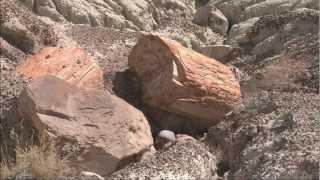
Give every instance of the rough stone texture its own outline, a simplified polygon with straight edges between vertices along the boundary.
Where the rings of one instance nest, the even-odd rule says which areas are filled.
[[[221,33],[222,35],[226,35],[229,28],[229,24],[228,20],[223,14],[220,10],[210,4],[206,4],[208,5],[199,8],[194,16],[193,21],[196,24],[203,26],[208,26],[215,32]]]
[[[157,23],[155,31],[178,41],[182,44],[197,51],[199,47],[215,45],[228,45],[241,50],[240,56],[226,60],[242,71],[241,80],[242,95],[250,98],[243,98],[246,105],[243,113],[234,112],[226,116],[233,119],[230,124],[223,121],[208,133],[211,138],[213,131],[220,144],[226,143],[231,145],[222,152],[216,150],[220,148],[212,149],[213,154],[218,156],[218,175],[230,179],[234,176],[246,179],[273,179],[281,176],[287,179],[308,179],[301,176],[304,172],[316,176],[312,179],[317,179],[319,170],[318,163],[319,156],[318,111],[319,63],[319,36],[318,11],[309,10],[286,12],[288,10],[296,10],[302,7],[319,10],[319,1],[313,0],[214,0],[214,5],[228,18],[231,28],[230,34],[225,37],[213,32],[210,27],[204,27],[191,23],[195,13],[194,3],[207,0],[154,0],[154,9],[153,18]],[[27,31],[27,36],[16,36],[17,33],[0,33],[1,38],[12,46],[28,55],[47,45],[52,46],[57,38],[59,47],[71,46],[78,47],[74,43],[86,50],[107,74],[106,79],[106,88],[137,107],[145,109],[140,99],[141,95],[139,82],[132,72],[128,71],[127,58],[131,49],[136,43],[136,30],[137,25],[131,26],[133,21],[124,22],[117,14],[108,16],[108,24],[114,28],[105,28],[103,24],[98,26],[94,23],[90,25],[70,24],[71,20],[62,19],[62,23],[51,22],[49,18],[37,16],[15,0],[0,0],[0,28],[7,26],[12,22],[22,25]],[[14,155],[14,143],[10,136],[13,131],[26,141],[32,138],[16,131],[23,125],[28,125],[29,120],[25,123],[18,121],[15,110],[16,104],[16,97],[26,82],[19,77],[14,76],[15,68],[24,58],[6,53],[0,53],[1,66],[0,77],[1,82],[0,149],[0,160]],[[162,116],[160,121],[168,120],[173,123],[172,119],[184,122],[186,118],[175,116],[171,112],[170,116]],[[240,35],[251,37],[248,41],[239,42]],[[180,133],[185,124],[172,124],[180,129],[174,133]],[[65,37],[57,37],[55,33],[59,30],[62,34],[66,31]],[[230,167],[224,158],[230,153]],[[24,42],[32,42],[33,46],[23,46]],[[154,155],[148,150],[146,160]],[[275,110],[274,99],[281,110]],[[64,149],[68,152],[72,152],[73,146]],[[291,177],[285,176],[284,171],[291,173]],[[96,4],[95,9],[106,9]],[[293,110],[292,116],[284,109]],[[38,1],[39,5],[46,2],[45,0]],[[175,153],[184,153],[182,148]],[[161,128],[152,128],[156,129],[155,136]],[[85,16],[76,18],[86,20]],[[246,18],[245,11],[250,12]],[[176,158],[172,158],[167,162],[171,162]],[[154,111],[160,113],[159,108]],[[187,126],[192,129],[196,126]],[[218,154],[224,154],[221,158]],[[237,153],[239,157],[233,157]],[[151,169],[146,165],[145,169]],[[281,35],[272,36],[277,33]],[[267,99],[261,101],[256,99]]]
[[[7,58],[12,60],[15,64],[19,62],[21,60],[25,58],[25,53],[24,53],[20,50],[16,48],[7,42],[2,38],[0,36],[0,52],[1,56],[7,57]]]
[[[230,63],[236,66],[241,70],[247,72],[252,75],[255,82],[258,86],[264,89],[277,89],[285,91],[291,91],[304,90],[309,92],[319,90],[319,44],[318,40],[319,22],[319,11],[304,8],[282,14],[278,16],[270,15],[248,20],[232,27],[227,43],[233,46],[241,48],[241,56]]]
[[[116,172],[109,177],[108,180],[115,180],[126,179],[130,180],[159,179],[189,179],[187,180],[209,179],[216,180],[217,178],[215,162],[215,157],[201,144],[195,140],[190,139],[186,139],[178,142],[170,147],[170,148],[162,152],[157,152],[151,159],[137,163],[131,165],[121,170]]]
[[[240,50],[229,45],[209,45],[207,46],[201,47],[201,48],[200,52],[205,55],[209,57],[217,60],[223,63],[226,63],[236,58],[240,55]]]
[[[153,143],[150,128],[145,117],[142,113],[119,98],[104,91],[84,91],[62,80],[50,75],[46,75],[36,79],[27,87],[21,92],[18,102],[18,106],[21,117],[26,120],[31,122],[38,131],[45,133],[57,140],[64,147],[70,142],[78,147],[78,151],[71,153],[75,158],[71,158],[72,166],[77,168],[77,170],[95,172],[102,175],[106,175],[112,172],[135,156],[138,156],[149,148]]]
[[[319,146],[319,123],[320,117],[318,111],[319,107],[319,39],[318,35],[319,29],[319,11],[304,8],[288,12],[284,12],[276,15],[268,15],[249,19],[233,26],[230,31],[227,43],[241,49],[240,56],[230,62],[248,75],[241,83],[244,107],[240,108],[232,113],[223,121],[210,129],[208,133],[209,141],[213,146],[212,150],[217,156],[219,169],[224,172],[227,179],[266,179],[317,179],[319,175],[319,160],[320,155]]]
[[[108,0],[103,1],[101,0],[74,0],[70,1],[64,0],[56,0],[34,1],[20,0],[37,14],[41,16],[45,16],[50,18],[55,21],[62,22],[68,21],[75,24],[86,24],[95,27],[109,27],[123,31],[125,30],[136,31],[141,30],[148,31],[155,31],[160,32],[178,40],[186,41],[187,46],[196,49],[201,44],[214,44],[221,41],[224,38],[218,34],[213,32],[209,27],[201,27],[191,22],[195,11],[195,4],[194,0],[120,0],[122,1]]]
[[[93,89],[100,90],[104,89],[104,84],[103,73],[99,66],[87,55],[85,51],[79,48],[59,48],[50,47],[42,49],[38,54],[29,57],[21,64],[16,68],[16,73],[23,76],[28,79],[34,79],[41,76],[48,74],[55,76],[81,88],[88,89]]]
[[[129,65],[132,70],[137,73],[142,82],[143,88],[143,98],[144,102],[151,106],[156,107],[188,117],[193,117],[200,127],[202,123],[207,127],[217,123],[227,113],[232,109],[232,106],[238,103],[240,99],[240,87],[231,69],[215,60],[184,47],[175,41],[167,39],[163,37],[150,34],[142,36],[137,44],[133,49],[129,57]]]
[[[60,22],[69,21],[76,24],[88,24],[94,26],[102,26],[120,28],[141,29],[150,30],[157,25],[152,15],[152,4],[145,0],[137,0],[133,1],[123,0],[118,1],[110,0],[105,1],[99,0],[94,1],[84,0],[54,0],[34,1],[30,1],[20,0],[23,2],[31,9],[36,13],[41,16],[45,16],[51,18],[52,20]]]
[[[185,0],[166,1],[160,0],[104,0],[97,0],[93,1],[89,0],[55,0],[33,1],[21,0],[23,3],[37,14],[41,16],[46,16],[57,22],[62,22],[69,21],[76,24],[88,24],[92,26],[101,26],[117,28],[127,28],[135,30],[145,30],[149,31],[157,28],[160,16],[166,16],[169,12],[181,12],[189,14],[193,12],[193,4]]]
[[[26,8],[20,6],[20,4],[15,4],[14,0],[5,1],[1,2],[0,25],[1,23],[0,29],[0,33],[2,38],[10,44],[14,46],[22,51],[26,53],[30,53],[37,52],[41,47],[45,45],[50,45],[52,46],[56,45],[57,38],[55,34],[51,28],[51,26],[41,21],[34,15],[29,12],[25,12]]]
[[[319,177],[320,140],[319,125],[320,119],[319,108],[320,96],[316,94],[272,92],[272,94],[265,91],[260,91],[255,93],[247,93],[245,100],[246,108],[242,111],[234,114],[227,119],[216,126],[212,127],[208,132],[208,140],[213,147],[213,150],[217,156],[218,161],[217,163],[221,164],[220,168],[228,172],[228,179],[235,179],[244,180],[249,178],[267,180],[271,178],[300,179],[313,180]]]
[[[304,7],[314,9],[319,9],[319,2],[316,0],[257,0],[210,0],[209,4],[213,5],[220,9],[222,12],[229,20],[233,24],[238,23],[245,20],[255,17],[257,17],[274,14],[279,14],[283,12],[289,11]]]

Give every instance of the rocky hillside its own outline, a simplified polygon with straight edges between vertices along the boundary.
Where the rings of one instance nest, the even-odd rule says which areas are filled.
[[[320,144],[319,35],[319,0],[79,0],[0,0],[0,60],[1,64],[0,129],[0,179],[55,178],[72,177],[78,179],[237,179],[317,179],[319,175]],[[45,155],[48,148],[42,148],[43,137],[53,149],[54,155]],[[37,152],[38,161],[33,159],[32,152]],[[42,153],[32,148],[38,146]],[[57,165],[63,163],[63,168]]]

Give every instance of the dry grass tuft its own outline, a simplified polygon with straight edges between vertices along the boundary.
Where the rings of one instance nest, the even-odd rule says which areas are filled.
[[[9,179],[18,174],[24,175],[30,175],[38,179],[55,179],[59,176],[61,176],[64,174],[66,167],[64,161],[59,158],[55,150],[54,146],[50,143],[41,143],[38,145],[30,145],[27,147],[22,147],[20,144],[15,150],[16,155],[14,165],[13,163],[1,162],[0,167],[0,179]]]

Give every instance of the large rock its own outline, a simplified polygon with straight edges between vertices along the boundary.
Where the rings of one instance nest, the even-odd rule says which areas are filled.
[[[48,75],[37,78],[27,87],[21,93],[18,100],[18,107],[20,115],[24,119],[29,121],[37,130],[55,138],[59,143],[63,145],[63,149],[74,147],[78,147],[70,149],[78,149],[71,154],[76,157],[71,158],[71,165],[80,171],[88,171],[97,173],[102,175],[106,175],[112,172],[122,165],[147,150],[153,143],[150,128],[144,115],[139,111],[119,98],[104,91],[88,91],[82,90],[75,86],[53,76]]]
[[[104,86],[103,73],[99,66],[86,54],[86,52],[79,48],[61,48],[49,47],[41,50],[38,54],[31,56],[23,63],[17,67],[16,73],[25,77],[33,79],[44,75],[49,74],[53,75],[65,80],[70,83],[75,85],[81,88],[92,89],[103,89]]]
[[[210,5],[212,4],[206,4],[208,5],[199,8],[194,16],[193,22],[196,24],[203,26],[210,26],[213,31],[226,35],[229,27],[229,23],[228,20],[220,10],[214,6]]]
[[[204,145],[200,143],[193,139],[189,138],[190,139],[184,139],[171,146],[170,148],[163,152],[158,152],[151,158],[145,161],[144,161],[130,165],[123,169],[113,174],[107,179],[114,180],[120,180],[124,179],[133,180],[156,179],[186,179],[191,180],[206,179],[217,180],[218,178],[217,174],[216,159],[208,150]]]
[[[195,119],[198,125],[209,126],[215,124],[225,116],[240,99],[240,87],[231,69],[217,61],[209,58],[190,49],[184,47],[175,41],[157,35],[149,34],[141,37],[138,43],[133,49],[129,57],[129,67],[136,72],[138,76],[141,80],[143,85],[143,99],[145,103],[153,107],[160,108],[167,111],[179,114],[185,117]]]

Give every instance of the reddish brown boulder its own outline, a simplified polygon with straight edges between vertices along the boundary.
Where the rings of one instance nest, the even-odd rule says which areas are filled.
[[[36,79],[27,87],[22,91],[18,99],[18,107],[20,116],[31,123],[41,134],[43,133],[53,137],[57,142],[65,147],[78,147],[72,152],[71,166],[80,171],[88,171],[97,173],[102,175],[106,175],[116,170],[119,166],[123,166],[149,149],[153,143],[150,127],[143,113],[127,103],[123,100],[104,91],[93,90],[89,91],[83,90],[62,80],[50,75],[46,75]],[[66,149],[62,147],[60,150]]]
[[[53,75],[62,79],[81,88],[90,89],[103,89],[104,85],[103,76],[103,72],[95,62],[87,55],[85,51],[79,48],[61,48],[49,47],[43,49],[37,54],[26,59],[26,61],[17,67],[16,73],[19,75],[23,75],[24,77],[34,79],[41,76],[48,74]]]
[[[146,35],[142,35],[138,43],[133,49],[129,57],[129,65],[132,70],[136,72],[138,76],[141,80],[143,85],[143,99],[145,103],[153,107],[157,107],[198,121],[195,123],[202,123],[207,126],[214,125],[220,120],[231,110],[233,106],[239,102],[241,94],[239,84],[232,71],[229,67],[213,59],[209,58],[190,49],[184,47],[175,41],[151,34]]]

